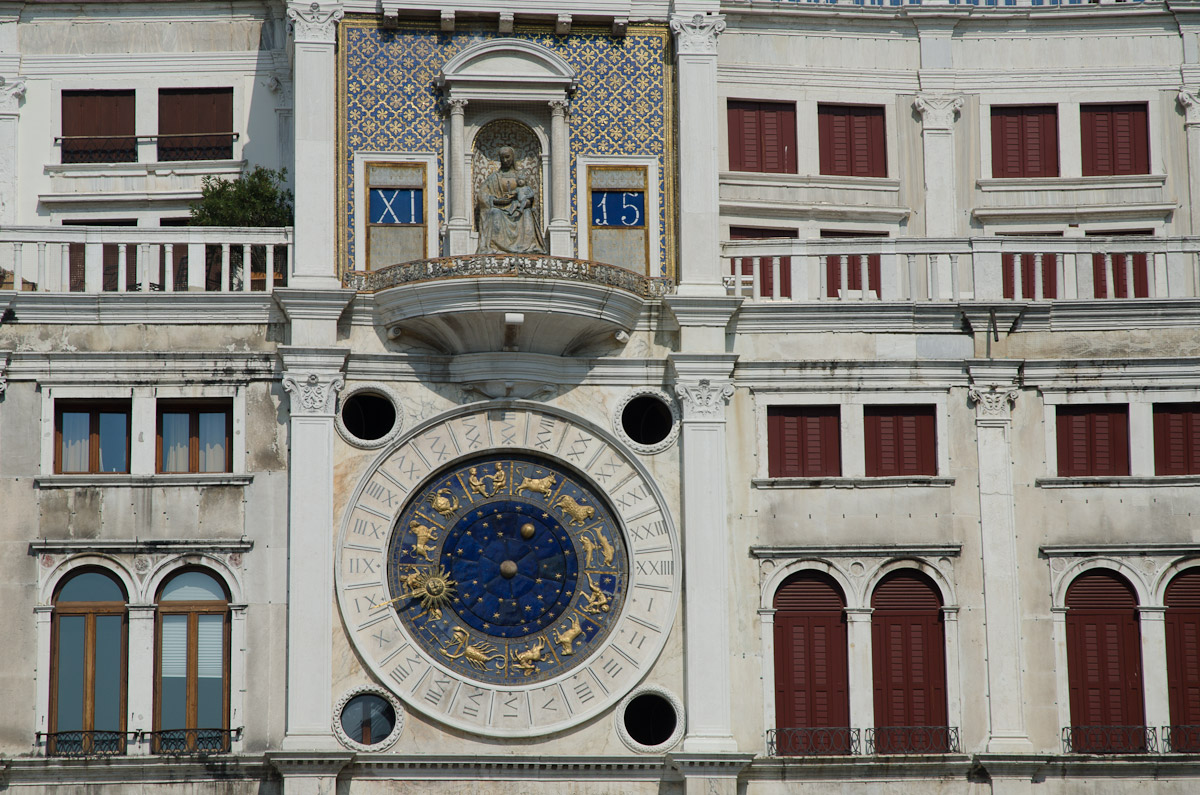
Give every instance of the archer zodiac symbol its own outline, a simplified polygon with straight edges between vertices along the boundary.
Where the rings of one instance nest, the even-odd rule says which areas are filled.
[[[608,612],[610,609],[610,598],[595,583],[590,572],[585,572],[589,584],[590,594],[585,594],[586,604],[580,609],[584,612],[595,614],[603,612]]]
[[[586,555],[586,565],[591,567],[593,551],[600,549],[605,566],[612,566],[616,550],[604,534],[599,525],[591,531],[581,533],[579,537],[581,544],[584,548]],[[595,533],[595,540],[591,537],[591,532]]]
[[[430,493],[426,498],[433,509],[444,517],[451,516],[459,507],[459,502],[457,498],[449,488],[443,488],[434,493]]]
[[[434,562],[429,554],[433,549],[428,545],[432,541],[437,541],[436,529],[421,524],[414,520],[409,522],[409,529],[415,534],[417,539],[416,543],[411,546],[413,556],[420,555],[427,561]]]
[[[556,629],[552,629],[552,640],[561,647],[561,652],[563,656],[570,656],[574,655],[573,646],[576,640],[583,632],[578,615],[572,617],[572,622],[568,628],[564,629],[561,633]]]
[[[505,660],[505,653],[496,653],[497,649],[491,644],[485,641],[481,641],[474,644],[469,643],[469,633],[461,627],[455,627],[451,634],[451,642],[444,644],[443,648],[439,650],[441,654],[449,659],[464,659],[470,665],[479,670],[485,670],[489,662],[495,660],[501,661]],[[503,663],[497,662],[495,666],[498,670],[503,669]],[[450,653],[454,649],[458,649],[458,653]]]
[[[523,651],[519,652],[514,651],[510,652],[513,668],[522,671],[523,675],[529,676],[536,672],[538,663],[543,661],[546,644],[545,636],[539,636],[533,644]]]

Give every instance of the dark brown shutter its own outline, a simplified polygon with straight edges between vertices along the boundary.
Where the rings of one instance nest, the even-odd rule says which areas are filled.
[[[1149,174],[1148,123],[1147,105],[1143,103],[1088,105],[1081,106],[1081,124],[1083,167],[1083,176]]]
[[[116,91],[63,91],[61,96],[62,110],[62,163],[137,162],[137,151],[135,133],[135,96],[132,90]]]
[[[866,449],[866,475],[870,477],[929,475],[935,475],[937,471],[936,454],[936,420],[933,406],[869,406],[864,408],[864,417]]]
[[[828,297],[836,298],[840,296],[841,282],[841,257],[837,255],[826,256],[826,288]],[[861,254],[846,257],[847,277],[847,290],[862,290]],[[820,236],[824,239],[881,238],[887,237],[887,232],[877,232],[834,230],[820,230]],[[878,296],[880,292],[881,255],[870,254],[868,258],[868,289]]]
[[[727,121],[729,133],[730,170],[775,173],[796,173],[796,134],[795,105],[790,103],[760,102],[729,100],[727,104]]]
[[[844,176],[887,177],[885,116],[883,107],[877,106],[822,105],[818,105],[818,138],[820,173],[826,175]]]
[[[1155,466],[1155,475],[1177,475],[1200,474],[1200,403],[1181,404],[1155,404],[1153,411]]]
[[[1166,591],[1166,636],[1169,697],[1171,724],[1176,727],[1200,725],[1200,568],[1191,568],[1180,573],[1169,584]],[[1172,746],[1170,750],[1195,752],[1200,751],[1200,731],[1172,731]]]
[[[1128,427],[1128,406],[1107,406],[1058,406],[1056,423],[1058,462],[1058,474],[1065,477],[1088,476],[1121,476],[1129,474]]]
[[[945,726],[947,721],[944,644],[944,627],[941,614],[941,601],[936,588],[927,578],[916,572],[904,571],[890,576],[877,587],[872,596],[873,663],[875,722],[877,727],[914,727]],[[907,744],[903,734],[881,734],[877,741],[885,739],[890,748],[880,749],[902,751]]]
[[[232,88],[159,89],[159,127],[158,158],[162,161],[217,159],[230,159],[232,155],[233,95]]]
[[[1141,648],[1136,595],[1124,579],[1110,571],[1092,571],[1079,576],[1069,587],[1066,598],[1067,614],[1066,624],[1071,717],[1072,726],[1121,727],[1145,725],[1142,698]],[[1109,751],[1140,750],[1145,740],[1137,731],[1076,734],[1076,751]],[[1102,747],[1091,747],[1089,743],[1102,743]]]
[[[844,613],[844,600],[836,584],[825,575],[805,572],[788,579],[775,595],[776,720],[778,728],[843,728],[849,725],[847,635]],[[811,752],[818,749],[793,747],[782,752],[789,753]],[[844,743],[834,743],[833,751],[843,747]],[[810,736],[800,742],[814,742]]]
[[[775,239],[798,239],[798,230],[730,226],[730,240]],[[773,296],[773,271],[769,257],[762,257],[760,261],[760,296]],[[780,257],[779,267],[780,275],[780,297],[791,297],[791,257]],[[751,257],[734,260],[732,276],[752,276],[754,263]]]
[[[991,108],[992,132],[992,173],[994,178],[1035,177],[1057,176],[1059,171],[1058,156],[1057,106],[1014,106],[1010,107],[995,107]]]
[[[768,408],[768,468],[770,477],[824,477],[840,475],[840,457],[839,408],[835,406],[782,406]]]

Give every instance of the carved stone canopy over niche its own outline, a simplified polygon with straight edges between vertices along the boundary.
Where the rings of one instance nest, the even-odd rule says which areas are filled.
[[[573,67],[555,53],[530,41],[502,38],[484,42],[466,49],[445,64],[438,79],[447,99],[457,99],[508,102],[527,102],[546,103],[556,100],[564,100],[578,81]]]

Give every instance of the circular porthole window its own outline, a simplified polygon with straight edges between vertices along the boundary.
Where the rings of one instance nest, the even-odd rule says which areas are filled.
[[[395,437],[401,426],[398,401],[390,389],[380,384],[360,384],[342,394],[336,424],[339,432],[347,442],[357,447],[368,449],[381,447]]]
[[[369,686],[364,686],[349,691],[339,700],[334,717],[334,730],[340,741],[352,749],[363,751],[382,751],[394,744],[403,730],[403,712],[399,702],[389,695]]]
[[[680,416],[676,403],[662,390],[654,388],[643,388],[628,393],[617,406],[613,420],[618,435],[632,448],[642,453],[653,454],[667,449],[674,441],[679,431]]]
[[[669,690],[658,686],[650,685],[635,690],[623,700],[618,710],[617,721],[618,733],[624,743],[634,751],[649,753],[666,751],[679,742],[684,732],[684,721],[682,704]]]

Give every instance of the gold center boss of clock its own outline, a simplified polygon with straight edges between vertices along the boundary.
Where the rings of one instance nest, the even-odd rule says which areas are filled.
[[[679,586],[679,544],[661,494],[642,467],[603,430],[540,405],[511,402],[496,408],[465,407],[421,427],[380,456],[360,482],[342,522],[337,575],[340,607],[352,642],[377,678],[413,708],[459,728],[497,736],[528,736],[561,730],[609,708],[642,678],[659,654],[673,626]]]

